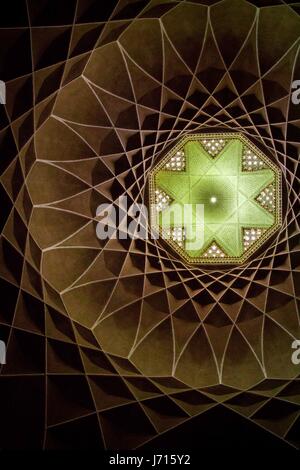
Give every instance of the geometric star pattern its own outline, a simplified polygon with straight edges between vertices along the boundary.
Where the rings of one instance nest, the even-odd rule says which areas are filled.
[[[291,104],[291,82],[300,77],[299,31],[299,4],[274,1],[174,2],[85,0],[40,2],[11,0],[1,13],[0,78],[7,84],[7,104],[0,107],[1,202],[0,281],[1,288],[0,339],[7,342],[7,363],[0,368],[1,448],[94,449],[170,448],[214,442],[216,450],[226,444],[248,448],[266,446],[280,448],[300,447],[300,391],[299,368],[290,361],[292,340],[300,338],[299,319],[300,280],[299,195],[300,106]],[[149,170],[166,150],[187,134],[212,130],[216,132],[241,132],[273,156],[283,175],[282,225],[264,249],[240,266],[190,266],[171,253],[161,240],[96,239],[96,209],[103,201],[117,205],[119,196],[127,195],[131,201],[146,202]],[[247,442],[241,440],[241,429],[246,430]]]
[[[151,223],[156,230],[164,233],[169,225],[180,227],[184,226],[185,240],[183,248],[177,251],[189,262],[196,263],[218,262],[225,263],[243,262],[269,237],[281,226],[281,176],[278,168],[269,161],[262,169],[256,160],[256,170],[243,171],[242,158],[247,141],[242,135],[234,134],[214,135],[215,139],[193,134],[178,144],[183,147],[186,162],[184,171],[173,172],[167,162],[172,160],[173,151],[168,155],[150,172],[150,203],[156,205],[156,193],[162,191],[169,202],[162,207],[162,202],[156,207],[162,210],[151,211],[153,215]],[[244,256],[243,230],[248,228],[264,230],[264,235],[254,240],[249,251],[249,245]],[[207,258],[203,255],[214,242],[219,246],[221,255]],[[213,142],[208,150],[200,145],[203,140]],[[203,213],[199,214],[197,203],[203,208]],[[264,161],[266,157],[261,156],[259,161]],[[274,213],[276,200],[276,219]],[[216,151],[221,141],[219,152]],[[193,241],[189,247],[189,240]],[[170,245],[174,247],[171,239]]]

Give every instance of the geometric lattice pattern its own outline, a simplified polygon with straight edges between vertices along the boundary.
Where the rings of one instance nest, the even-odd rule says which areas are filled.
[[[158,189],[155,192],[155,200],[156,210],[160,212],[160,211],[164,210],[169,206],[170,200],[170,196],[163,191]]]
[[[175,155],[170,158],[170,161],[167,162],[164,169],[170,171],[180,171],[185,170],[185,156],[184,151],[180,150],[178,150]]]
[[[256,228],[252,228],[250,229],[244,229],[243,232],[243,238],[244,250],[248,250],[250,246],[257,242],[256,241],[260,239],[264,232],[264,229]]]
[[[7,84],[7,104],[0,106],[1,217],[0,264],[1,307],[0,312],[0,339],[7,343],[7,363],[0,368],[0,448],[53,449],[174,449],[207,447],[236,449],[300,447],[300,369],[291,362],[291,341],[300,339],[299,316],[300,284],[299,200],[300,180],[300,107],[291,103],[291,82],[300,78],[299,32],[300,22],[298,3],[271,1],[117,1],[79,0],[42,2],[10,0],[1,11],[0,79]],[[105,201],[117,207],[119,196],[127,195],[131,202],[146,202],[149,171],[169,148],[188,134],[208,132],[241,132],[272,158],[283,174],[282,225],[262,250],[239,266],[190,265],[171,252],[161,239],[110,239],[102,241],[96,238],[96,208]]]
[[[175,227],[167,231],[167,238],[169,238],[180,247],[182,247],[184,243],[185,237],[185,232],[184,228],[180,227]]]
[[[200,141],[202,145],[207,152],[207,153],[213,157],[217,156],[222,150],[227,142],[224,139],[220,138],[209,138],[207,139],[203,139]]]
[[[225,256],[225,254],[221,249],[216,243],[212,243],[206,250],[203,255],[204,257],[213,258],[224,258]]]
[[[275,211],[275,200],[276,202],[275,189],[274,184],[271,184],[263,190],[262,191],[257,198],[257,202],[263,207],[267,210],[272,213]]]
[[[170,227],[184,227],[186,239],[178,251],[171,239],[169,244],[189,263],[242,263],[258,249],[281,226],[282,214],[282,205],[281,174],[279,169],[242,134],[194,134],[186,136],[151,170],[149,178],[149,188],[151,208],[156,205],[157,211],[151,210],[151,227],[162,234]],[[184,148],[185,166],[180,172],[169,171],[173,160],[178,152],[178,147]],[[251,239],[252,243],[246,247],[243,241],[243,230],[250,226],[255,230],[260,229],[261,236]],[[243,157],[245,149],[249,149],[257,160],[253,160],[255,169],[245,169],[243,165]],[[215,242],[220,247],[212,256],[207,257],[209,247]],[[162,195],[162,201],[157,203],[157,193]],[[168,203],[162,203],[168,199]]]
[[[242,169],[245,171],[255,171],[263,169],[267,167],[266,163],[260,158],[258,156],[254,151],[246,146],[244,146],[243,156],[242,163]]]

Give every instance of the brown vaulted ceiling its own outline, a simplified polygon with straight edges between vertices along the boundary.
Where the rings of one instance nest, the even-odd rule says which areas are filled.
[[[0,337],[8,344],[7,364],[0,369],[0,420],[6,425],[0,430],[1,448],[145,448],[187,445],[248,446],[239,432],[268,447],[300,447],[300,370],[291,360],[293,339],[300,339],[299,314],[300,284],[299,191],[300,106],[290,103],[291,82],[300,78],[300,4],[280,1],[208,0],[186,1],[99,1],[91,0],[18,2],[18,12],[13,0],[0,21],[0,79],[7,83],[7,105],[0,107],[1,277]],[[99,240],[96,236],[96,208],[105,201],[117,205],[119,196],[126,195],[130,202],[148,202],[147,186],[149,169],[186,133],[221,131],[243,133],[277,163],[283,173],[283,221],[281,229],[261,251],[241,266],[211,267],[184,264],[161,240]]]

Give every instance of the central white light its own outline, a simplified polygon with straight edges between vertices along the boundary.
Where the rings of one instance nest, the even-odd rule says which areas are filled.
[[[214,204],[217,202],[217,197],[213,196],[210,198],[210,202]]]

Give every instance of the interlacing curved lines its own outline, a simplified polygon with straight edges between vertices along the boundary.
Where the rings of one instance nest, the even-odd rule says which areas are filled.
[[[55,448],[60,436],[82,424],[94,428],[96,441],[108,447],[137,447],[149,445],[194,418],[206,415],[213,407],[222,407],[269,431],[288,444],[297,445],[296,433],[299,428],[299,368],[290,361],[292,340],[299,338],[300,256],[299,233],[299,137],[300,107],[290,104],[291,82],[300,75],[299,36],[299,7],[286,3],[260,8],[251,2],[241,0],[217,2],[209,6],[200,2],[138,2],[130,7],[121,0],[104,20],[78,0],[69,23],[41,30],[34,23],[38,14],[28,5],[32,69],[27,74],[33,77],[33,106],[17,118],[15,109],[5,107],[16,148],[16,154],[1,176],[1,182],[11,203],[2,238],[3,267],[0,276],[18,290],[8,336],[8,360],[1,373],[21,374],[9,360],[21,334],[37,337],[41,350],[45,347],[45,363],[32,366],[32,374],[46,373],[46,427],[43,446]],[[126,195],[129,202],[149,202],[147,187],[149,172],[174,144],[188,134],[208,131],[241,132],[260,148],[266,149],[284,174],[282,226],[263,250],[240,266],[212,267],[188,264],[174,255],[161,240],[100,240],[96,238],[97,207],[104,202],[118,205],[120,196]],[[27,79],[25,75],[6,84],[9,94],[17,100],[18,83]],[[56,49],[61,42],[61,57],[52,64],[50,45]],[[40,324],[31,311],[32,304],[45,317],[45,324]],[[11,259],[20,264],[21,276],[12,272]],[[29,114],[33,126],[22,134],[27,119]],[[128,423],[127,413],[135,413],[135,423]],[[279,29],[281,37],[274,39],[274,32]]]

